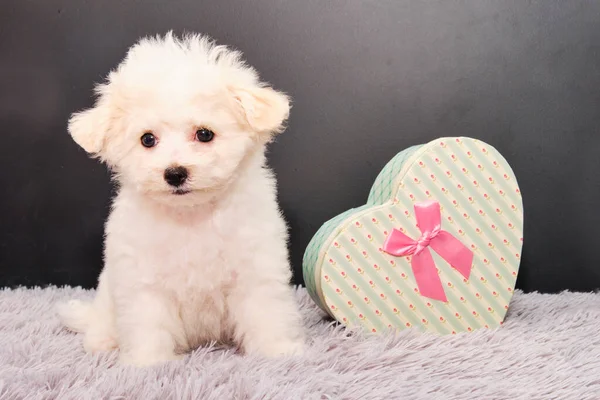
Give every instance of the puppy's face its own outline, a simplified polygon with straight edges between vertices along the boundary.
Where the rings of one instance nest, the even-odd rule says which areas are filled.
[[[132,48],[121,65],[109,75],[108,81],[97,88],[99,98],[94,108],[73,115],[69,123],[69,131],[76,142],[87,151],[106,162],[113,170],[120,184],[166,204],[198,204],[226,187],[235,180],[245,159],[269,141],[275,133],[280,132],[289,112],[289,102],[286,96],[260,83],[254,70],[240,61],[240,54],[221,46],[216,46],[205,38],[194,36],[180,41],[169,35],[163,38],[143,40]]]

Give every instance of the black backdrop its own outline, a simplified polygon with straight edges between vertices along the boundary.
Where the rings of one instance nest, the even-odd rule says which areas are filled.
[[[102,231],[111,192],[108,174],[73,143],[65,130],[69,113],[91,105],[91,87],[119,62],[126,50],[140,35],[163,33],[169,30],[207,32],[219,41],[240,48],[268,81],[291,94],[295,100],[289,128],[271,148],[270,161],[280,180],[280,200],[291,227],[291,255],[298,283],[301,279],[301,260],[304,247],[322,222],[346,209],[364,203],[369,187],[382,166],[399,150],[442,136],[464,135],[479,138],[497,147],[513,166],[522,188],[526,209],[525,246],[518,286],[528,291],[591,290],[600,287],[600,120],[600,2],[595,0],[495,1],[316,0],[182,1],[0,0],[0,268],[0,286],[62,284],[93,286],[101,265]]]

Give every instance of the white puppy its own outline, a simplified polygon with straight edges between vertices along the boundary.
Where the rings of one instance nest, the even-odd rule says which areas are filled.
[[[96,90],[99,98],[93,108],[73,115],[69,122],[69,132],[77,144],[109,166],[120,188],[106,225],[105,262],[94,301],[88,304],[74,300],[59,306],[59,314],[67,328],[84,334],[84,348],[91,353],[120,347],[122,363],[144,366],[178,358],[185,352],[209,341],[233,341],[246,352],[269,356],[302,352],[303,336],[300,316],[289,283],[291,275],[286,244],[287,228],[277,205],[275,177],[265,164],[265,147],[275,134],[281,132],[289,113],[289,98],[260,82],[255,70],[242,61],[240,53],[215,44],[206,37],[192,35],[179,40],[170,33],[163,37],[143,39],[131,48],[123,61]]]

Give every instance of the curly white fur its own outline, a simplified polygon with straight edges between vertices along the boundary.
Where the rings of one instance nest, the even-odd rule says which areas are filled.
[[[143,39],[130,49],[125,59],[97,89],[98,99],[93,108],[74,114],[69,123],[69,132],[81,148],[108,164],[120,188],[106,225],[105,262],[94,301],[90,304],[73,301],[59,305],[59,314],[70,329],[84,333],[84,348],[91,352],[120,348],[123,363],[143,366],[178,358],[185,352],[209,341],[233,341],[246,352],[272,356],[301,352],[304,340],[299,314],[289,285],[290,273],[287,250],[287,229],[277,204],[275,178],[265,164],[265,147],[275,134],[281,132],[289,112],[288,97],[261,83],[254,69],[243,63],[240,53],[215,44],[204,36],[192,35],[178,40],[170,32],[167,36]],[[164,171],[171,166],[182,166],[190,172],[182,194],[178,194],[165,182]],[[215,138],[206,144],[195,140],[195,131],[204,127],[215,132]],[[156,146],[148,149],[140,144],[140,136],[149,131],[156,137]]]

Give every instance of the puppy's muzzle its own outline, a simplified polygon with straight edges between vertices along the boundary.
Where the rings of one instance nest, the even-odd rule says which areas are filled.
[[[171,186],[176,188],[182,186],[187,180],[189,175],[188,171],[185,167],[179,166],[174,167],[170,167],[165,170],[164,174],[164,178],[167,183]]]

